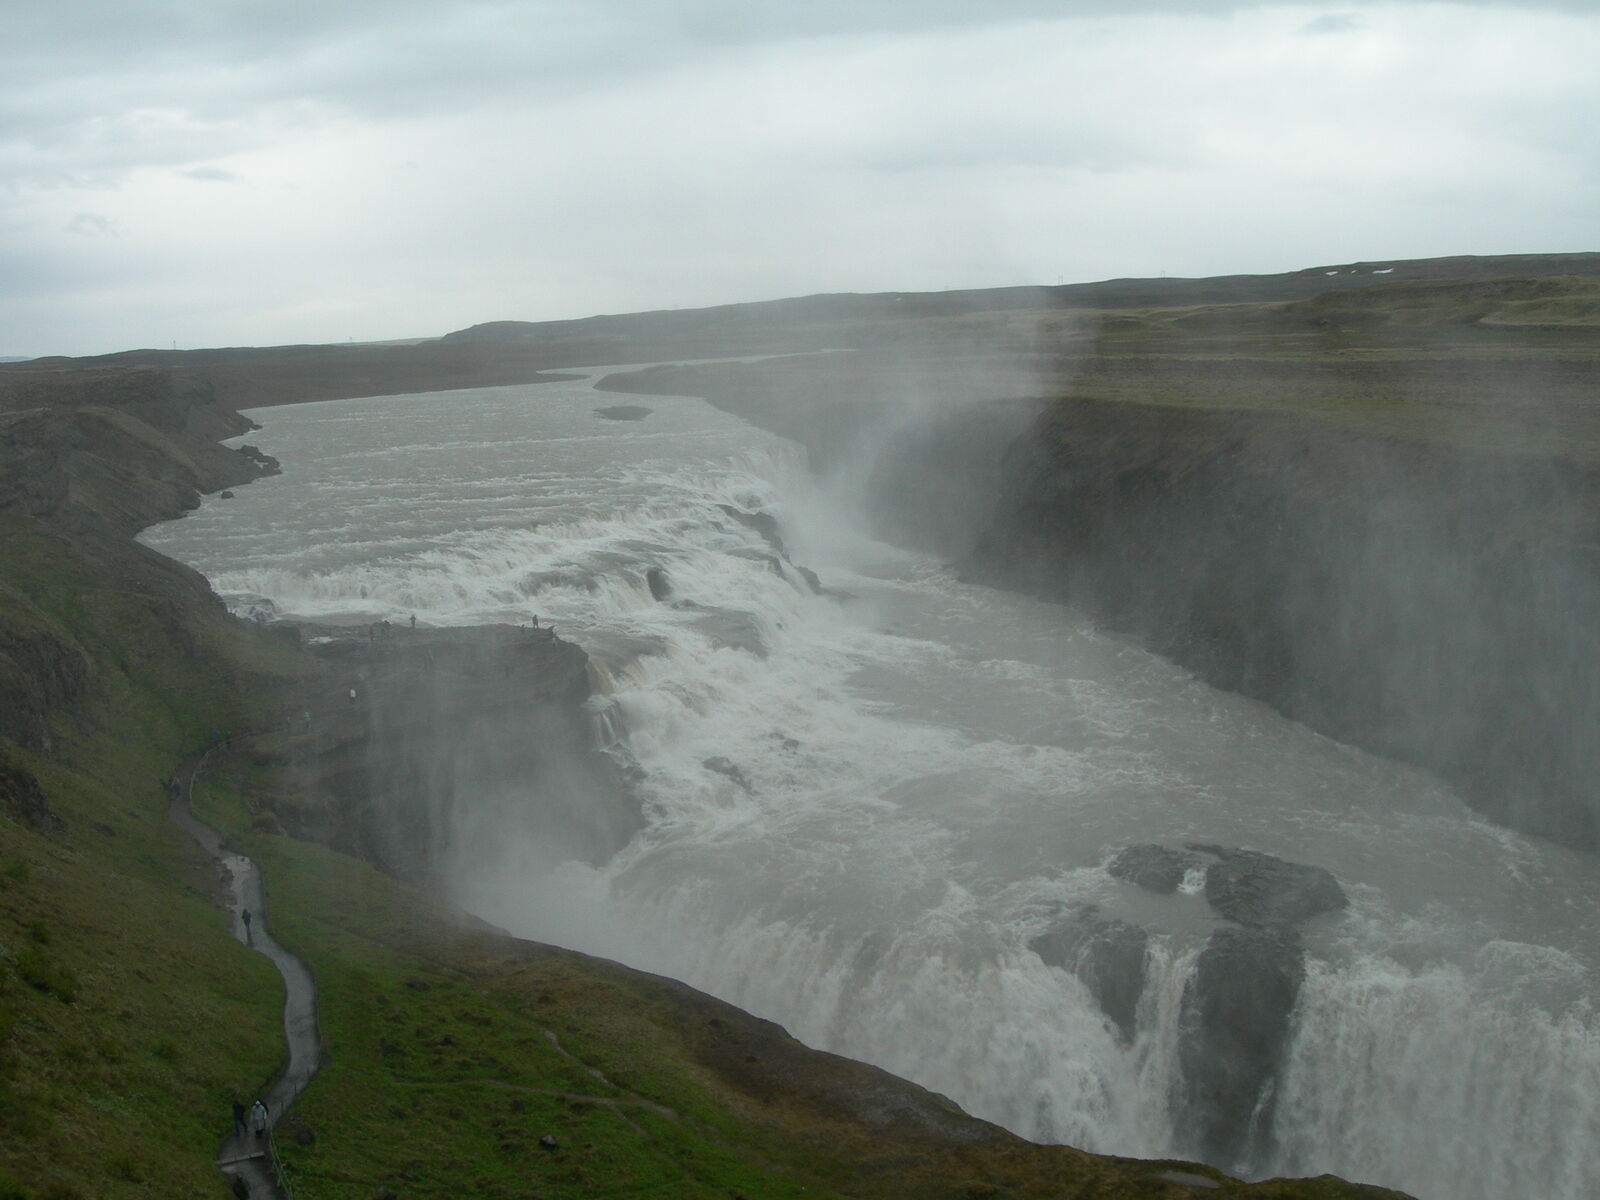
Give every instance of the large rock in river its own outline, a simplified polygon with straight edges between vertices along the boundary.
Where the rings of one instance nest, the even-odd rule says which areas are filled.
[[[1191,844],[1191,850],[1216,856],[1206,870],[1205,895],[1212,907],[1223,916],[1246,925],[1296,924],[1311,917],[1345,908],[1349,902],[1337,879],[1323,868],[1286,861],[1264,853],[1204,844]]]
[[[664,569],[658,566],[651,566],[646,573],[646,582],[652,596],[656,601],[664,601],[670,598],[672,591],[671,583]]]
[[[1107,873],[1158,894],[1173,894],[1190,870],[1204,869],[1204,894],[1211,907],[1222,916],[1246,925],[1293,925],[1312,917],[1346,908],[1348,900],[1336,878],[1324,868],[1287,861],[1268,854],[1207,843],[1191,843],[1181,850],[1154,844],[1141,844],[1124,848],[1108,863]]]
[[[1176,891],[1188,871],[1205,866],[1208,860],[1193,851],[1174,849],[1156,844],[1141,844],[1128,847],[1118,852],[1106,868],[1113,877],[1123,879],[1149,891],[1161,894],[1170,894]]]
[[[1092,904],[1065,915],[1044,932],[1027,943],[1047,964],[1072,972],[1081,980],[1127,1042],[1135,1036],[1137,1007],[1145,985],[1145,967],[1148,933],[1134,924],[1102,915]]]
[[[1270,1128],[1276,1078],[1285,1056],[1290,1020],[1304,975],[1304,953],[1297,934],[1285,928],[1224,926],[1212,934],[1200,956],[1182,1002],[1177,1105],[1180,1127],[1192,1141],[1191,1150],[1205,1160],[1229,1170],[1260,1150],[1260,1140]]]

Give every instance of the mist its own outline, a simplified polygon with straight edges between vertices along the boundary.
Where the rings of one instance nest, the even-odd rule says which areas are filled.
[[[1272,416],[1181,414],[1046,401],[1064,386],[1104,386],[1106,331],[1091,319],[1064,332],[1083,351],[1064,369],[1058,343],[1021,335],[1014,358],[882,352],[658,369],[625,422],[587,381],[373,400],[260,411],[262,445],[292,467],[226,506],[212,503],[164,535],[227,596],[266,595],[296,619],[392,623],[394,647],[443,627],[488,625],[481,648],[436,676],[355,637],[355,653],[389,665],[328,702],[365,722],[350,740],[394,862],[423,859],[437,886],[493,925],[674,977],[780,1023],[809,1044],[881,1065],[1027,1137],[1121,1155],[1199,1158],[1247,1176],[1331,1171],[1431,1196],[1488,1197],[1530,1188],[1575,1199],[1591,1189],[1592,1094],[1593,927],[1600,901],[1592,857],[1483,820],[1470,790],[1422,757],[1487,743],[1469,722],[1475,674],[1523,670],[1524,691],[1545,685],[1531,649],[1587,601],[1567,563],[1530,560],[1512,533],[1572,494],[1562,475],[1323,431],[1310,440]],[[518,655],[548,652],[534,619],[586,654],[578,725],[526,698]],[[1568,834],[1578,826],[1529,790],[1526,808]],[[1534,752],[1507,742],[1488,763],[1507,772]],[[1513,611],[1545,631],[1502,646]],[[698,391],[775,433],[673,391]],[[1381,728],[1392,741],[1361,750],[1361,729]]]

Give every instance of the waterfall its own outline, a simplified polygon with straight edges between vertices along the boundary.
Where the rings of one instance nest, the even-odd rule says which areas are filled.
[[[478,830],[454,876],[457,898],[499,926],[677,977],[784,1025],[808,1044],[875,1062],[1025,1136],[1129,1156],[1190,1154],[1176,1110],[1187,994],[1206,940],[1224,923],[1194,881],[1165,896],[1146,892],[1104,869],[1119,848],[1142,842],[1234,845],[1329,869],[1349,893],[1349,908],[1305,925],[1306,966],[1260,1144],[1228,1168],[1258,1175],[1336,1173],[1440,1200],[1521,1194],[1575,1200],[1600,1192],[1600,1025],[1594,1012],[1600,864],[1487,824],[1432,778],[1335,743],[1093,628],[1070,610],[963,582],[933,558],[873,540],[839,494],[817,489],[796,449],[692,400],[660,397],[642,422],[599,422],[583,382],[269,409],[257,438],[286,469],[147,538],[205,571],[220,592],[268,598],[280,613],[334,620],[417,619],[434,625],[539,619],[588,652],[601,696],[589,711],[595,745],[633,756],[646,826],[605,865],[548,862],[510,830]],[[1148,933],[1143,985],[1131,1038],[1123,1036],[1081,979],[1028,948],[1053,919],[1089,908]],[[727,510],[776,520],[782,552]]]

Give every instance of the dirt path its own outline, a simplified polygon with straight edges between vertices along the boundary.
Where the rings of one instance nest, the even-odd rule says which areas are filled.
[[[272,1127],[312,1079],[323,1062],[317,1023],[315,981],[305,964],[282,948],[271,936],[266,919],[260,874],[253,861],[225,849],[221,835],[196,817],[192,810],[192,786],[213,750],[186,758],[177,772],[178,794],[169,805],[170,818],[194,838],[219,865],[228,888],[233,937],[272,960],[285,983],[284,1026],[288,1055],[287,1066],[261,1098],[268,1110],[267,1134],[231,1134],[219,1148],[216,1161],[220,1170],[233,1182],[235,1194],[258,1200],[287,1200],[289,1193],[279,1177],[271,1134]]]

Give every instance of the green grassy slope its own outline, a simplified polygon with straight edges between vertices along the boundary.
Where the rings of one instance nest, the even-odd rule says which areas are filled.
[[[118,555],[14,518],[0,521],[6,584],[0,591],[0,629],[48,629],[81,655],[89,670],[81,700],[51,714],[48,750],[0,741],[0,764],[15,778],[36,779],[61,828],[41,828],[7,811],[0,836],[0,1194],[60,1198],[220,1194],[211,1156],[229,1125],[229,1099],[265,1085],[283,1052],[277,1026],[282,987],[269,964],[235,944],[213,899],[211,867],[165,818],[164,781],[183,752],[217,726],[240,727],[255,718],[244,679],[264,687],[295,668],[272,639],[253,639],[219,611],[192,611],[169,594],[173,576],[139,577],[132,546]],[[225,645],[230,672],[214,669]]]

